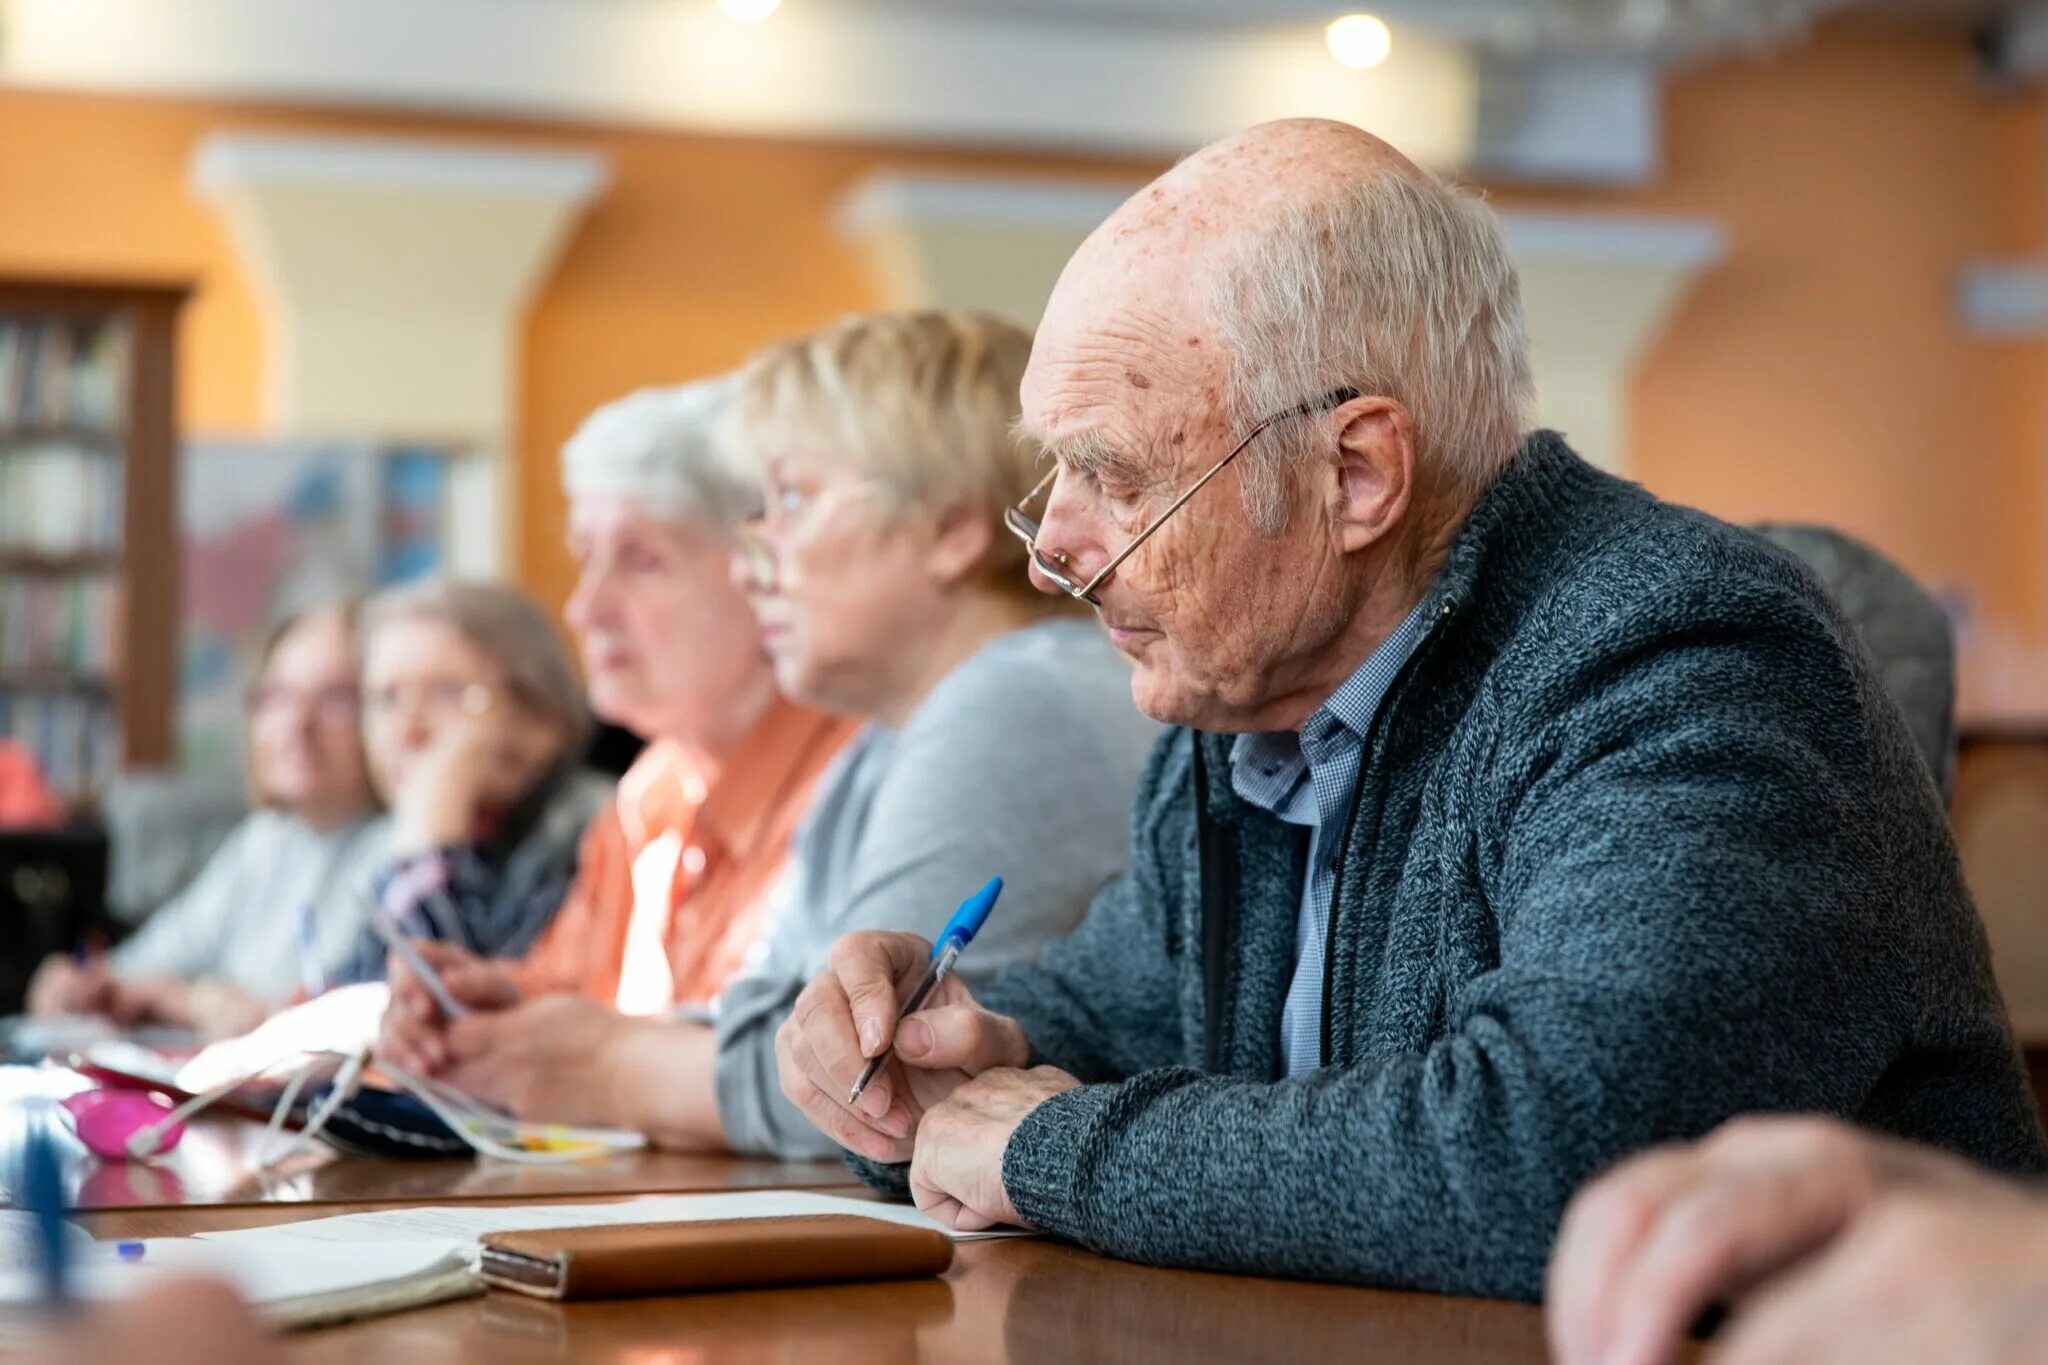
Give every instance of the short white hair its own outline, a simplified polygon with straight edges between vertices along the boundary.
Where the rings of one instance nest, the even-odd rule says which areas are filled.
[[[1533,398],[1519,282],[1498,219],[1476,196],[1422,174],[1384,171],[1330,197],[1280,213],[1237,252],[1213,278],[1209,311],[1234,364],[1225,405],[1240,431],[1336,389],[1353,387],[1399,400],[1412,415],[1420,459],[1462,493],[1477,496],[1512,458],[1525,431]],[[1246,511],[1262,531],[1278,532],[1287,515],[1278,454],[1271,446],[1246,452]]]
[[[561,474],[568,496],[623,496],[651,514],[672,519],[694,517],[721,527],[732,528],[758,509],[759,494],[753,483],[728,464],[719,431],[729,415],[736,386],[734,378],[727,376],[670,387],[642,389],[596,409],[561,448]]]

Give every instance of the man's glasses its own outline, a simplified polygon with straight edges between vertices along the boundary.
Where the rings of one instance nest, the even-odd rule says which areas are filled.
[[[1281,422],[1328,411],[1363,395],[1359,389],[1340,388],[1260,421],[1228,453],[1182,493],[1088,580],[1079,582],[1065,552],[1042,553],[1037,544],[1041,520],[1028,510],[1047,493],[1060,471],[1056,465],[1022,500],[1005,511],[1005,522],[1010,531],[1024,542],[1038,571],[1070,596],[1099,608],[1101,604],[1094,590],[1188,501],[1268,429]]]

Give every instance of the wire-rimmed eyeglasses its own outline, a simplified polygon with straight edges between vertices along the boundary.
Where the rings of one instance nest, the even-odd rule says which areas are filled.
[[[1181,494],[1087,581],[1079,582],[1064,552],[1043,553],[1037,544],[1041,520],[1028,511],[1047,492],[1060,471],[1056,465],[1023,499],[1005,511],[1005,526],[1024,542],[1036,567],[1048,579],[1071,596],[1099,608],[1101,604],[1095,593],[1096,588],[1188,501],[1270,427],[1287,420],[1328,411],[1361,396],[1361,391],[1350,387],[1337,389],[1258,422],[1230,451]]]

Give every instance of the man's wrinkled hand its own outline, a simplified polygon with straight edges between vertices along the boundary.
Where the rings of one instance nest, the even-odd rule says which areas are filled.
[[[910,1191],[918,1207],[943,1223],[965,1232],[1022,1223],[1003,1186],[1003,1159],[1012,1136],[1028,1115],[1051,1097],[1080,1086],[1078,1079],[1054,1067],[1042,1066],[1027,1071],[1008,1067],[988,1070],[961,1085],[924,1114],[917,1131],[910,1172]]]

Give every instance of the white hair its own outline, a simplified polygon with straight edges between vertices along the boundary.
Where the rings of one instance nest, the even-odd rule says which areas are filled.
[[[1423,175],[1378,173],[1337,195],[1290,209],[1262,228],[1214,277],[1210,314],[1234,360],[1226,407],[1240,430],[1345,386],[1396,399],[1408,409],[1414,424],[1418,459],[1456,489],[1475,497],[1512,458],[1520,443],[1533,399],[1519,284],[1498,219],[1476,196]],[[1275,446],[1262,442],[1244,457],[1247,514],[1267,534],[1283,527],[1287,509]]]
[[[719,433],[730,412],[737,382],[729,376],[669,387],[642,389],[598,408],[582,424],[561,449],[561,470],[564,487],[569,496],[622,496],[634,500],[645,512],[670,518],[695,517],[720,527],[732,527],[758,509],[759,495],[751,480],[729,466]]]

